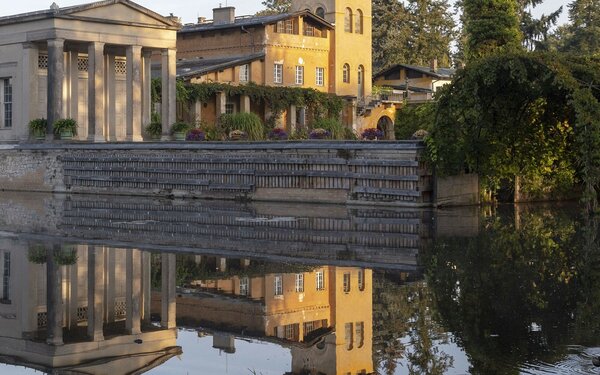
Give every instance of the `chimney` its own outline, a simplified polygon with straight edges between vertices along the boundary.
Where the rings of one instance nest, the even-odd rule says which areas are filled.
[[[198,17],[198,24],[202,24],[206,23],[206,17]]]
[[[172,22],[177,23],[175,24],[181,25],[182,23],[182,22],[181,18],[173,15],[173,13],[170,13],[170,15],[165,17],[168,19]]]
[[[213,25],[233,24],[235,21],[235,7],[221,7],[213,9]]]
[[[434,73],[436,73],[438,69],[438,62],[437,58],[433,58],[430,62],[430,71]]]

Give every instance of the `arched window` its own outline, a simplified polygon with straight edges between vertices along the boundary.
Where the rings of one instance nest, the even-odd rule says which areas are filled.
[[[352,11],[350,8],[346,8],[345,12],[344,27],[345,31],[351,33],[352,31]]]
[[[363,14],[361,10],[357,10],[355,16],[355,23],[354,32],[358,34],[363,34]]]
[[[321,7],[318,7],[315,12],[316,15],[322,18],[325,18],[325,9]]]
[[[350,83],[350,68],[349,64],[345,64],[343,67],[343,82],[346,83]]]

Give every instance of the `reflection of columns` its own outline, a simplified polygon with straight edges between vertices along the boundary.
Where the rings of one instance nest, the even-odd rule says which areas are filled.
[[[48,135],[53,135],[53,123],[64,117],[63,110],[63,90],[64,68],[64,39],[55,39],[53,40],[48,40],[48,55],[47,98],[47,116],[48,126],[47,131]]]
[[[116,278],[116,248],[110,248],[106,250],[106,284],[105,290],[106,300],[105,298],[106,322],[111,323],[115,322],[115,300]]]
[[[129,334],[137,334],[141,333],[141,290],[142,288],[141,283],[142,279],[141,268],[141,255],[139,250],[127,249],[126,254],[126,329]]]
[[[151,121],[152,106],[151,99],[151,61],[152,51],[143,51],[143,61],[142,65],[143,69],[142,78],[142,126],[147,126]]]
[[[89,246],[88,253],[88,302],[87,317],[88,323],[87,332],[90,339],[94,341],[100,341],[104,340],[103,331],[103,317],[104,277],[104,248],[100,247]]]
[[[67,267],[68,277],[69,283],[69,287],[67,291],[68,295],[69,306],[68,321],[67,327],[71,329],[77,327],[78,319],[77,313],[78,305],[78,263],[76,263]],[[79,253],[79,247],[76,247],[76,248]]]
[[[151,320],[151,254],[145,250],[142,254],[142,301],[143,305],[142,314],[142,318],[143,322],[149,324]]]
[[[161,300],[162,304],[161,309],[161,326],[168,329],[176,327],[176,287],[175,283],[176,279],[176,258],[175,254],[163,253],[162,258],[161,274],[162,278],[161,289],[162,287],[162,295]]]
[[[226,93],[222,92],[217,92],[216,95],[216,115],[217,119],[222,115],[226,113],[226,97],[227,97]]]
[[[39,116],[38,111],[38,65],[39,51],[37,45],[30,43],[24,43],[22,53],[22,82],[23,88],[22,97],[28,100],[21,100],[22,110],[22,123],[25,124]],[[20,138],[24,140],[29,136],[27,127],[20,127],[21,131]]]
[[[221,257],[217,258],[217,267],[218,271],[222,272],[226,272],[227,270],[227,258],[226,258]]]
[[[295,132],[296,128],[297,121],[296,110],[297,109],[295,105],[291,105],[288,109],[288,117],[287,115],[288,122],[287,127],[288,125],[288,130],[290,134],[294,132]]]
[[[106,63],[105,76],[106,74],[105,87],[106,95],[105,103],[106,123],[108,124],[107,129],[106,139],[110,141],[117,141],[117,132],[116,125],[117,127],[116,106],[117,102],[116,95],[116,59],[114,55],[107,55],[105,58]]]
[[[357,133],[359,132],[358,120],[357,111],[358,104],[356,100],[352,100],[351,105],[349,109],[351,112],[351,125],[354,132]]]
[[[91,42],[88,47],[88,125],[89,129],[88,134],[88,140],[96,142],[105,142],[104,132],[105,122],[104,82],[104,43],[98,42]]]
[[[165,139],[169,139],[169,133],[171,125],[176,122],[176,53],[174,49],[163,49],[162,52],[162,125],[163,131],[161,136]]]
[[[242,259],[241,262],[242,267],[245,268],[249,267],[251,262],[250,259]]]
[[[141,46],[128,46],[126,49],[126,65],[127,69],[126,80],[126,137],[127,141],[142,141],[141,133],[142,123],[142,73]]]
[[[56,249],[47,249],[46,259],[47,273],[47,343],[51,345],[63,345],[63,311],[62,288],[62,282],[60,266],[56,262],[53,255],[55,250],[60,250],[60,246]]]
[[[243,113],[247,113],[251,112],[251,110],[250,97],[247,95],[241,95],[240,98],[240,112]]]

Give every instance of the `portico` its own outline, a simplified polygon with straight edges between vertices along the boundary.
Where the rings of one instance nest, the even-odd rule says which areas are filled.
[[[53,123],[59,119],[74,118],[78,125],[78,139],[93,142],[120,141],[142,141],[142,128],[150,122],[152,110],[150,96],[151,87],[150,60],[155,56],[161,63],[163,86],[163,107],[159,110],[165,129],[175,121],[175,71],[177,23],[127,0],[108,0],[74,7],[60,8],[55,4],[48,10],[0,18],[0,80],[12,83],[12,122],[0,121],[0,141],[25,141],[29,137],[27,124],[34,118],[48,118],[47,139],[53,139]]]

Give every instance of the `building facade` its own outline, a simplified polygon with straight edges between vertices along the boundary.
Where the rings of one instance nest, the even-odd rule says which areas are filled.
[[[106,0],[90,4],[61,8],[54,4],[47,10],[0,18],[0,88],[2,92],[0,103],[0,141],[26,141],[29,135],[28,122],[37,118],[48,119],[47,139],[53,136],[53,123],[58,119],[73,118],[78,122],[78,139],[96,142],[113,141],[142,141],[142,125],[150,122],[150,62],[152,54],[160,56],[164,101],[162,111],[163,123],[175,122],[175,105],[176,23],[128,0]]]

